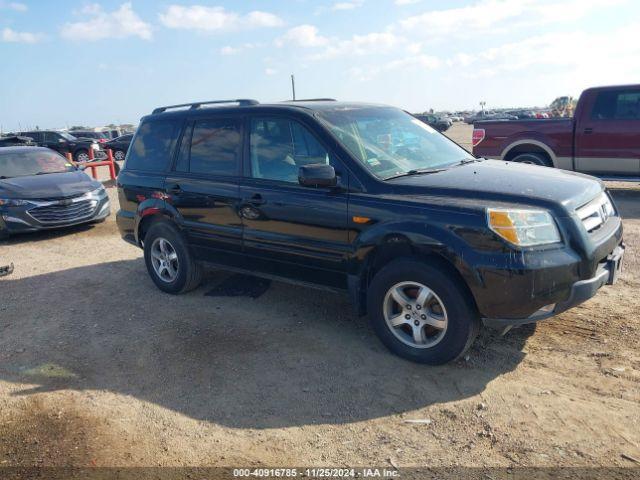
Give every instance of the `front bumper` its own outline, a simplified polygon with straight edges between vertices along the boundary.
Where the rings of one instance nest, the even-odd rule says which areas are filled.
[[[589,279],[577,281],[571,286],[569,295],[567,299],[554,304],[543,307],[530,316],[523,318],[484,318],[483,323],[487,326],[493,328],[503,328],[534,323],[550,318],[584,302],[593,297],[602,286],[607,285],[611,285],[616,282],[622,266],[622,260],[625,249],[624,243],[620,243],[603,262],[599,264],[595,276]]]
[[[102,199],[87,199],[88,205],[81,210],[72,208],[79,203],[66,200],[53,200],[45,202],[35,202],[26,206],[16,207],[5,207],[0,210],[0,232],[11,235],[15,234],[60,228],[103,220],[110,215],[110,204],[109,199],[106,194]],[[69,207],[66,211],[64,207]]]

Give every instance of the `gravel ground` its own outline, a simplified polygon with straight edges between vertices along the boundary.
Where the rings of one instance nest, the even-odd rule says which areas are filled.
[[[605,287],[593,300],[537,326],[513,330],[503,337],[485,331],[463,361],[438,368],[410,364],[386,352],[363,320],[353,316],[344,297],[280,283],[261,284],[214,271],[200,289],[178,298],[160,293],[148,278],[140,251],[120,240],[113,215],[102,224],[16,238],[0,244],[0,262],[14,261],[15,274],[0,280],[0,466],[288,466],[576,466],[634,466],[633,459],[640,459],[640,395],[639,312],[640,190],[637,184],[610,184],[625,218],[627,249],[622,279],[615,287]],[[448,134],[468,146],[470,127],[456,124]],[[114,207],[118,204],[114,189],[109,188]]]

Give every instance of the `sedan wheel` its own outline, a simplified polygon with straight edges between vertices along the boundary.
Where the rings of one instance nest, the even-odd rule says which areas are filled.
[[[151,248],[151,261],[155,272],[159,279],[167,283],[171,283],[175,281],[178,275],[179,269],[178,256],[174,248],[170,242],[162,237],[158,237],[153,242]]]
[[[405,344],[413,348],[431,348],[440,342],[446,333],[448,324],[448,318],[446,310],[442,301],[433,291],[421,283],[413,282],[403,282],[393,285],[388,291],[383,302],[383,314],[387,325],[396,338]]]
[[[126,155],[124,151],[120,150],[116,150],[114,153],[114,159],[117,161],[124,161]]]

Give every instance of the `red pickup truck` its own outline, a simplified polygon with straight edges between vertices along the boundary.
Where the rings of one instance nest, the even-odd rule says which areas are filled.
[[[640,85],[628,85],[591,88],[584,91],[580,97],[573,118],[502,121],[485,121],[474,123],[473,140],[473,152],[475,156],[542,165],[599,175],[640,176]]]

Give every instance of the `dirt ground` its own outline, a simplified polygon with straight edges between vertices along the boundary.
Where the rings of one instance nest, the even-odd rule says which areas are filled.
[[[640,185],[610,184],[625,219],[627,250],[623,274],[617,286],[603,288],[594,299],[547,322],[509,332],[506,336],[484,331],[464,361],[436,368],[409,363],[388,353],[363,320],[353,316],[345,297],[278,283],[257,285],[257,291],[243,294],[236,289],[252,282],[214,271],[203,286],[187,295],[175,297],[160,293],[147,276],[140,251],[120,240],[113,215],[103,224],[15,238],[0,244],[0,261],[15,263],[15,273],[0,281],[0,466],[399,466],[637,466],[640,461],[640,254]],[[456,124],[449,134],[468,146],[470,127]],[[118,202],[113,188],[109,189],[115,211]]]

